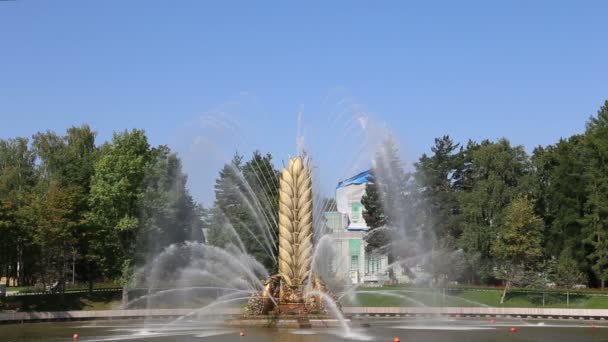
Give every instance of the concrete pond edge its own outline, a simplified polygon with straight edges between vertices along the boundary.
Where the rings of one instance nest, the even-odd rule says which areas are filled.
[[[435,317],[439,316],[458,317],[488,317],[562,319],[597,320],[608,320],[608,309],[576,309],[554,308],[508,308],[486,307],[343,307],[342,311],[345,317],[351,319],[379,318],[386,317]],[[138,309],[136,310],[112,310],[78,311],[34,312],[0,312],[0,323],[20,323],[81,320],[133,319],[152,318],[172,318],[192,314],[193,309]],[[251,319],[241,318],[243,313],[240,308],[229,308],[227,309],[215,310],[207,315],[217,318],[222,318],[228,321],[251,321]],[[289,317],[280,317],[280,321],[290,322]],[[325,322],[332,322],[328,318]]]

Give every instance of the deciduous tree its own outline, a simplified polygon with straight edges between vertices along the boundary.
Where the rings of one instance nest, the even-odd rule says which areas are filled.
[[[519,196],[513,200],[505,210],[503,223],[498,230],[498,235],[492,244],[492,254],[497,257],[498,263],[499,277],[505,280],[505,286],[501,300],[502,305],[509,287],[518,273],[524,273],[528,271],[534,271],[536,267],[541,260],[542,254],[542,238],[543,224],[542,219],[536,216],[533,209],[533,204],[524,196]]]

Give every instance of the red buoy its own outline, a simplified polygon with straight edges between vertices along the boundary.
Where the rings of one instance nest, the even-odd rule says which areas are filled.
[[[400,341],[399,337],[394,337],[393,340],[393,342],[400,342]]]
[[[80,335],[76,333],[75,334],[74,333],[72,337],[73,339],[74,340],[79,340],[80,336]]]
[[[517,328],[513,327],[512,326],[509,330],[509,332],[513,333],[517,332]]]
[[[491,319],[493,320],[490,320],[490,324],[496,324],[496,320],[495,319]]]
[[[238,334],[242,337],[245,336],[244,332],[240,332],[240,334]]]
[[[593,328],[597,328],[597,327],[594,322],[593,324],[592,322],[591,327]]]

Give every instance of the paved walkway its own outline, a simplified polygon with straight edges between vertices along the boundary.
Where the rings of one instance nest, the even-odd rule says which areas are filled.
[[[535,317],[558,318],[608,319],[608,309],[577,309],[555,308],[513,308],[491,307],[343,307],[342,310],[345,315],[358,316],[416,316],[433,315],[456,316],[503,316],[537,318]]]

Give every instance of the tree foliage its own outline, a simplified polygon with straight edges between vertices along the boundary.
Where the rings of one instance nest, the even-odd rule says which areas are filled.
[[[462,147],[447,136],[436,138],[430,154],[423,154],[416,163],[412,182],[398,162],[395,144],[389,141],[374,159],[375,181],[366,185],[366,193],[362,200],[365,218],[371,228],[366,238],[370,251],[397,242],[392,227],[398,227],[416,245],[405,249],[419,248],[418,255],[429,255],[426,259],[416,261],[437,279],[447,276],[440,258],[461,252],[466,262],[458,280],[473,283],[493,284],[501,282],[537,283],[531,265],[524,265],[523,260],[545,268],[565,250],[569,251],[569,266],[575,268],[590,284],[603,286],[608,277],[608,100],[588,122],[584,133],[561,139],[554,144],[535,148],[532,155],[528,155],[522,146],[513,146],[507,139],[470,141]],[[407,175],[394,183],[383,184],[380,175]],[[513,237],[527,232],[531,226],[539,235],[519,241]],[[526,246],[525,250],[535,256],[515,253],[519,246]],[[540,273],[547,273],[548,269],[536,269]],[[525,216],[531,221],[524,225]]]
[[[505,210],[502,224],[498,231],[497,237],[491,246],[492,252],[497,261],[497,268],[498,278],[506,280],[506,284],[501,303],[504,301],[505,295],[509,285],[515,282],[518,276],[520,277],[535,273],[542,260],[542,244],[543,223],[542,219],[535,215],[533,205],[525,196],[519,196],[513,200]],[[517,285],[527,285],[525,283]]]
[[[372,181],[366,184],[365,193],[360,201],[365,209],[362,214],[365,221],[370,230],[384,226],[386,222],[379,191],[378,190],[378,186],[372,178]]]
[[[361,202],[364,208],[363,217],[370,229],[364,238],[366,242],[366,250],[388,253],[390,259],[397,253],[403,251],[403,245],[397,242],[407,236],[411,236],[416,223],[410,220],[414,211],[411,206],[413,202],[408,200],[411,194],[408,187],[409,175],[405,173],[403,167],[396,144],[392,138],[388,138],[377,150],[373,162],[373,167],[370,172],[372,181],[366,184],[366,191],[362,198]]]
[[[140,266],[170,244],[207,239],[207,243],[246,251],[272,271],[275,267],[277,232],[278,174],[271,155],[254,152],[248,160],[238,154],[220,170],[215,186],[215,200],[212,207],[204,208],[195,202],[187,189],[187,179],[179,157],[166,146],[150,146],[144,131],[134,130],[115,133],[110,141],[96,146],[94,130],[84,125],[69,128],[63,135],[50,131],[36,133],[29,139],[20,137],[0,140],[0,276],[10,284],[65,283],[69,281],[124,280],[125,285],[132,279],[134,267]],[[547,146],[536,147],[530,156],[522,146],[514,146],[507,139],[470,141],[462,145],[445,136],[436,139],[428,154],[422,155],[411,170],[404,169],[395,141],[389,138],[378,149],[372,165],[373,181],[367,184],[362,201],[364,219],[371,228],[365,237],[369,252],[387,252],[390,259],[411,260],[430,274],[437,283],[453,280],[485,284],[542,284],[537,275],[551,273],[556,283],[569,288],[573,282],[587,282],[592,286],[603,286],[608,276],[608,100],[587,123],[585,131]],[[336,205],[327,199],[320,207],[332,208]]]
[[[271,154],[262,155],[259,151],[255,151],[250,160],[243,162],[243,156],[236,154],[230,162],[224,165],[215,183],[215,202],[210,214],[209,243],[223,247],[233,245],[256,258],[269,270],[274,270],[276,266],[277,239],[278,229],[276,216],[278,205],[278,172],[272,162]]]
[[[587,183],[586,191],[588,195],[583,218],[585,241],[591,248],[591,252],[588,256],[595,277],[600,280],[602,288],[608,278],[608,162],[608,100],[595,117],[589,120],[585,136],[586,147],[585,156],[588,166],[585,170],[585,178]]]
[[[202,240],[203,210],[188,193],[179,158],[165,146],[151,148],[143,131],[137,130],[116,133],[111,141],[99,147],[95,145],[95,133],[89,126],[70,127],[63,136],[51,131],[35,133],[30,141],[24,138],[0,140],[0,274],[11,285],[57,284],[61,290],[68,280],[88,281],[91,285],[95,280],[117,280],[131,278],[133,265],[144,263],[146,258],[172,243],[179,243],[189,240]]]

